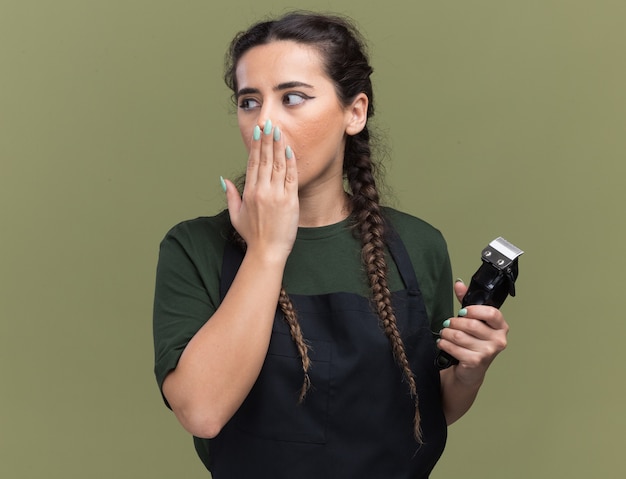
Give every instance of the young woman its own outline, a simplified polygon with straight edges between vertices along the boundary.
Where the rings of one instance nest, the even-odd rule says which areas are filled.
[[[238,106],[238,124],[249,155],[242,194],[231,181],[222,180],[229,209],[220,214],[181,223],[169,232],[161,244],[156,286],[154,321],[157,380],[168,406],[194,438],[196,450],[214,478],[427,478],[444,449],[447,426],[463,415],[472,404],[491,361],[506,345],[507,325],[498,309],[472,305],[452,317],[450,264],[442,234],[423,221],[379,204],[367,121],[374,112],[370,65],[357,32],[344,18],[298,13],[255,25],[232,41],[225,78]],[[440,372],[434,364],[437,347],[459,359],[459,364]],[[460,299],[467,287],[456,282],[454,290]],[[440,332],[438,343],[430,331]]]

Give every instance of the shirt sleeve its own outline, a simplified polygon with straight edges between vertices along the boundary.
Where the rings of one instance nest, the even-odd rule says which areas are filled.
[[[157,268],[153,315],[153,332],[155,359],[154,371],[158,385],[161,390],[166,376],[175,368],[186,346],[195,334],[213,314],[217,307],[215,282],[219,286],[219,273],[216,269],[217,263],[208,260],[208,251],[212,248],[209,241],[194,241],[193,229],[189,225],[181,224],[170,230],[161,243]]]

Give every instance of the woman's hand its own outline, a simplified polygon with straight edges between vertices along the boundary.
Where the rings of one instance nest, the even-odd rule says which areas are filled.
[[[494,307],[481,305],[472,305],[460,310],[459,316],[447,320],[441,333],[441,339],[438,344],[439,348],[447,352],[459,360],[459,364],[455,366],[455,374],[459,380],[469,385],[480,384],[489,366],[494,359],[507,345],[507,335],[509,327],[500,311]],[[454,286],[456,296],[461,301],[469,287],[459,281]]]
[[[507,346],[507,335],[509,328],[500,311],[494,307],[481,305],[473,305],[461,310],[458,317],[451,318],[446,321],[438,342],[438,347],[458,359],[459,363],[453,367],[441,371],[442,401],[447,424],[451,424],[461,417],[471,406],[481,386],[488,368],[494,358]],[[457,298],[461,301],[468,289],[462,282],[457,282],[454,287]]]
[[[250,148],[244,191],[241,198],[233,183],[226,180],[226,193],[229,212],[232,224],[246,242],[248,251],[284,261],[291,251],[296,236],[299,216],[298,185],[296,162],[292,151],[285,143],[279,128],[267,120],[262,131],[259,126],[255,127]]]

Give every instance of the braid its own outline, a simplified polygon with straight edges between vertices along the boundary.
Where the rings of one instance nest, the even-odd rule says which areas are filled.
[[[291,301],[284,288],[281,288],[279,299],[279,305],[284,315],[285,320],[289,327],[291,336],[300,354],[304,376],[304,380],[300,391],[299,402],[303,402],[311,383],[308,372],[310,367],[310,360],[308,354],[308,346],[305,341],[302,332],[297,316],[296,312]]]
[[[351,203],[355,226],[362,245],[362,256],[371,290],[373,303],[384,331],[390,342],[394,359],[401,369],[408,384],[410,394],[415,403],[414,432],[417,442],[422,443],[420,423],[421,422],[415,378],[410,366],[399,330],[391,301],[391,293],[388,286],[384,236],[385,230],[385,223],[380,207],[378,191],[376,187],[372,162],[370,158],[369,133],[365,128],[359,135],[347,138],[346,157],[350,151],[351,161],[344,162],[349,185],[352,191]]]
[[[284,319],[289,328],[290,334],[298,350],[301,359],[304,378],[299,397],[299,403],[303,402],[307,392],[312,384],[308,373],[311,363],[308,354],[308,346],[305,342],[295,309],[291,300],[283,287],[281,287],[278,303],[280,308],[284,315]],[[233,229],[233,238],[236,244],[244,251],[246,250],[246,244],[244,239]]]

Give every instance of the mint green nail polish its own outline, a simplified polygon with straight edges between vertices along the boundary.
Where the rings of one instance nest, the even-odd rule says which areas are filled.
[[[222,176],[220,176],[220,180],[221,186],[224,192],[228,191],[227,190],[227,187],[225,182]]]
[[[461,278],[457,278],[455,281],[455,283],[464,283],[464,282]]]
[[[269,135],[271,133],[272,129],[272,124],[271,120],[267,119],[265,123],[263,132],[265,135]]]
[[[293,155],[293,154],[292,150],[290,146],[287,146],[285,152],[286,158],[288,159],[292,159]]]
[[[277,125],[274,129],[274,136],[273,134],[274,141],[279,141],[281,136],[281,132],[278,126]]]
[[[463,317],[467,315],[467,309],[465,308],[463,308],[459,310],[457,315],[460,317]]]
[[[448,328],[450,325],[450,320],[449,319],[445,320],[442,324],[443,328]]]
[[[256,142],[257,141],[260,139],[261,135],[261,131],[258,125],[254,127],[253,134],[253,138]]]

